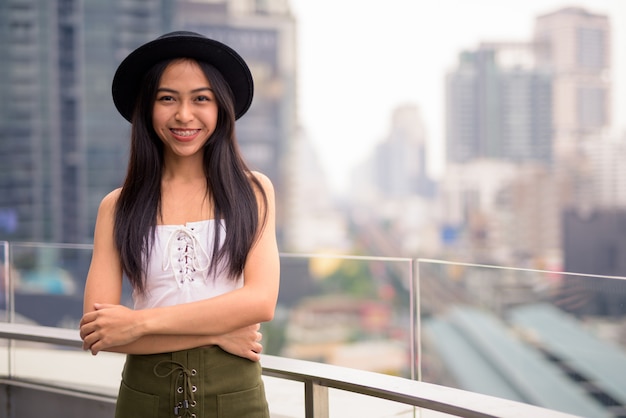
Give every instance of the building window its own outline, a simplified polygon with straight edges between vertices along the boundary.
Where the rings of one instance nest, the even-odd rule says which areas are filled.
[[[577,92],[578,116],[579,126],[583,129],[589,129],[602,128],[606,122],[606,93],[603,88],[593,87],[579,87]]]
[[[579,28],[577,31],[577,40],[578,44],[577,53],[577,58],[578,64],[581,68],[598,70],[602,69],[606,66],[605,41],[605,34],[603,30],[588,28]]]

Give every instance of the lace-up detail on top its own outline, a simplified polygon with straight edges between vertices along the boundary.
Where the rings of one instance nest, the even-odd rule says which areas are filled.
[[[171,266],[179,287],[183,285],[186,281],[194,281],[199,275],[198,273],[209,270],[210,263],[209,256],[195,232],[195,227],[190,227],[182,226],[171,233],[166,245],[162,265],[163,271],[167,271]]]
[[[214,240],[216,229],[220,228],[221,241],[219,245],[223,245],[224,238],[226,233],[223,222],[212,220],[190,222],[184,225],[157,225],[154,240],[147,264],[145,293],[133,292],[134,309],[142,309],[166,306],[196,301],[216,296],[233,290],[242,286],[243,278],[236,280],[229,278],[222,267],[227,260],[222,260],[215,270],[212,267],[212,257]]]

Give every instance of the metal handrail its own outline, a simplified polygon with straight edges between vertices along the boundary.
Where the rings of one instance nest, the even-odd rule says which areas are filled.
[[[522,403],[433,384],[415,381],[399,377],[307,361],[264,355],[262,361],[263,375],[304,383],[306,418],[324,418],[329,416],[328,389],[333,388],[422,408],[434,411],[471,418],[519,418],[532,416],[538,418],[572,418],[576,416]],[[50,327],[10,323],[0,323],[0,339],[7,339],[60,345],[79,348],[83,346],[77,331]]]

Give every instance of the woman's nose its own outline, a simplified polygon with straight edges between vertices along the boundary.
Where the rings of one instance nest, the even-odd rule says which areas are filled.
[[[189,104],[182,102],[178,108],[175,116],[177,121],[184,123],[191,121],[193,118],[193,114],[191,108]]]

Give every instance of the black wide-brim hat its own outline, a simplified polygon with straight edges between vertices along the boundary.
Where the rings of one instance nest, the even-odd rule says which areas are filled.
[[[142,78],[151,67],[161,61],[179,58],[189,58],[208,63],[215,67],[223,76],[233,92],[234,100],[235,119],[240,118],[249,108],[252,102],[254,86],[252,76],[248,66],[240,55],[227,45],[194,32],[178,31],[165,34],[156,39],[141,46],[129,54],[119,66],[113,78],[112,89],[113,100],[117,109],[124,118],[131,121]]]

